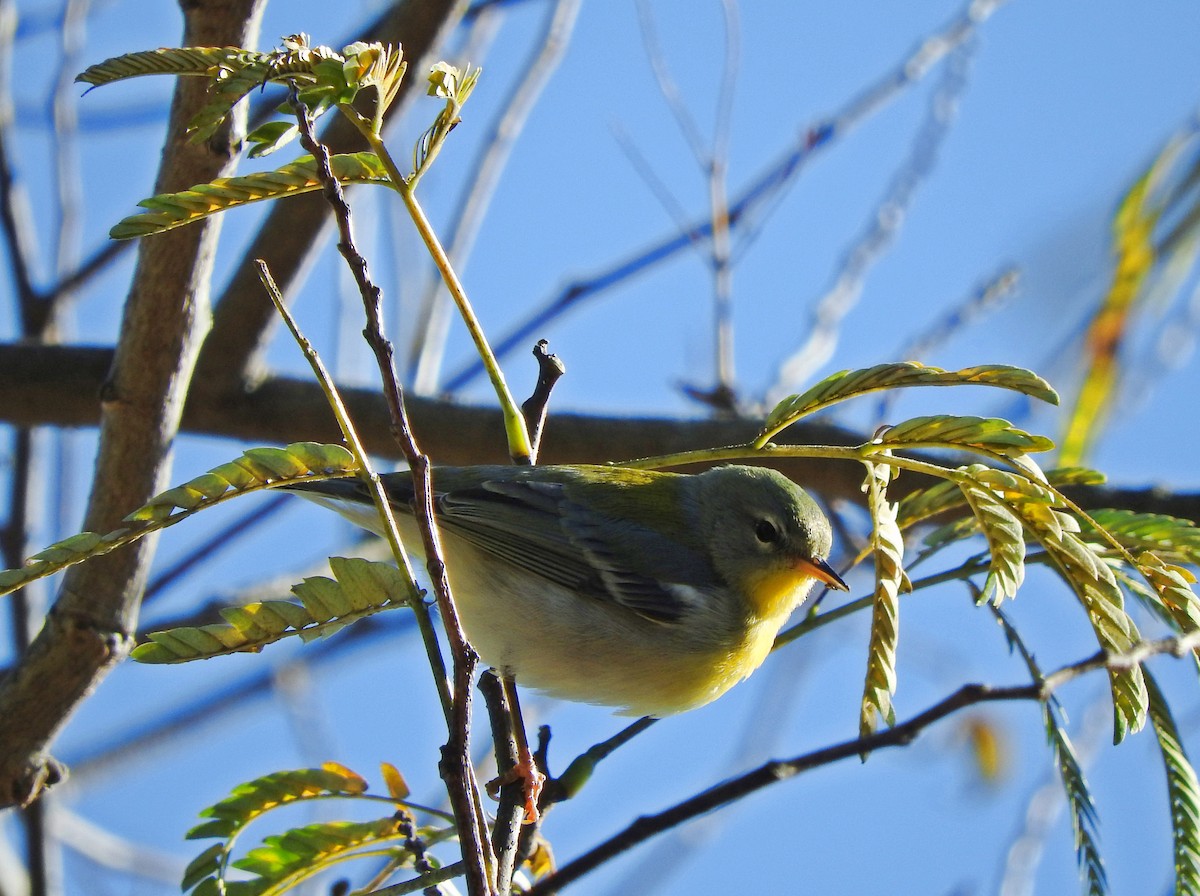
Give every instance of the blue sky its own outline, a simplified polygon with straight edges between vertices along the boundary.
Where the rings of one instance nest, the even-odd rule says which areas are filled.
[[[997,311],[957,331],[923,359],[945,367],[1004,362],[1031,367],[1064,387],[1071,384],[1082,322],[1106,289],[1109,221],[1118,199],[1173,134],[1192,124],[1200,97],[1200,6],[1192,2],[1010,2],[982,25],[957,86],[946,83],[942,64],[816,153],[738,255],[734,275],[737,381],[744,399],[760,400],[811,327],[812,307],[828,291],[911,155],[934,96],[949,90],[957,105],[889,245],[870,266],[858,301],[841,322],[834,355],[811,375],[886,361],[1002,270],[1017,269],[1021,284]],[[578,893],[608,893],[663,862],[661,849],[687,849],[687,858],[660,880],[657,894],[720,892],[765,879],[764,892],[783,892],[796,876],[810,893],[994,893],[1032,797],[1051,772],[1035,707],[989,709],[985,717],[1006,732],[1011,770],[998,785],[979,781],[955,720],[934,729],[912,747],[819,771],[755,797],[613,864],[578,887]],[[674,233],[674,223],[621,145],[628,141],[691,219],[704,213],[707,186],[651,77],[633,2],[585,3],[564,60],[522,133],[463,277],[487,330],[495,336],[575,279],[592,275]],[[74,812],[183,858],[194,848],[180,839],[198,811],[244,778],[329,757],[368,773],[383,759],[399,764],[420,795],[436,789],[431,760],[440,731],[418,651],[389,640],[319,668],[292,712],[264,702],[124,767],[111,781],[86,780],[63,797]],[[868,622],[860,617],[809,637],[717,704],[657,726],[606,763],[591,787],[552,815],[546,829],[562,861],[630,821],[767,758],[794,755],[854,734]],[[957,2],[806,4],[761,0],[740,5],[741,53],[729,144],[729,192],[742,190],[812,127],[837,115],[961,11]],[[687,251],[581,306],[541,332],[569,365],[553,408],[603,413],[700,415],[678,383],[712,384],[711,277],[704,255]],[[1119,483],[1194,487],[1196,357],[1186,350],[1165,359],[1156,347],[1163,330],[1192,337],[1185,297],[1137,326],[1133,358],[1153,375],[1131,382],[1093,461]],[[1086,679],[1063,695],[1097,793],[1113,892],[1157,892],[1168,878],[1167,807],[1149,734],[1112,750],[1090,707],[1107,705],[1102,681]],[[155,78],[101,89],[80,100],[84,181],[89,195],[81,242],[85,253],[151,189],[169,82]],[[916,596],[905,604],[898,710],[906,718],[966,680],[1021,681],[993,624],[957,591]],[[234,680],[264,660],[239,657],[178,669],[122,667],[65,732],[59,753],[69,763],[159,708]],[[545,6],[531,0],[505,14],[465,117],[422,189],[434,222],[445,226],[467,165],[536,34]],[[724,42],[718,3],[652,2],[665,58],[702,133],[711,133]],[[219,593],[263,577],[264,557],[317,557],[351,534],[318,515],[297,509],[196,579]],[[400,210],[387,194],[354,195],[362,242],[402,317],[424,284]],[[19,161],[43,224],[51,206],[44,120],[48,38],[32,36],[20,44]],[[1064,587],[1034,575],[1012,610],[1053,664],[1083,657],[1094,647]],[[178,42],[179,22],[172,4],[100,3],[82,61]],[[269,8],[263,44],[300,29],[336,46],[377,4],[292,3]],[[530,701],[536,715],[552,723],[559,761],[614,731],[619,722],[600,709]],[[74,340],[111,341],[128,261],[78,301]],[[296,307],[303,327],[324,336],[339,324],[327,296],[348,289],[334,252],[325,253]],[[1033,893],[1066,893],[1077,889],[1069,826],[1060,813],[1047,835]],[[1025,413],[986,394],[904,397],[889,413]],[[234,456],[241,446],[190,437],[181,441],[175,477],[179,482]],[[1156,666],[1178,697],[1179,721],[1195,736],[1195,683],[1169,663]],[[230,214],[218,268],[235,260],[260,210]],[[323,344],[349,378],[366,372],[350,339]],[[162,539],[163,562],[187,552],[204,534],[180,526]],[[97,117],[133,106],[146,122],[128,131],[94,127]],[[448,343],[447,374],[470,359],[470,344],[457,326]],[[513,384],[531,383],[534,369],[523,349],[505,363]],[[270,357],[279,369],[303,370],[293,345],[278,339]],[[167,616],[197,599],[196,590],[169,594],[153,612]],[[428,121],[412,120],[392,140],[401,157]],[[86,483],[91,447],[83,435],[72,480]],[[1055,436],[1062,418],[1043,412],[1028,425]],[[482,402],[490,396],[477,379],[461,395]],[[55,4],[18,4],[30,20]],[[870,427],[869,408],[847,422]],[[69,873],[95,873],[73,858]],[[267,662],[296,653],[281,646]]]

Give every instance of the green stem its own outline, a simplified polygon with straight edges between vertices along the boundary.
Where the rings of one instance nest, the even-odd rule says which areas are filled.
[[[411,189],[406,185],[400,192],[421,237],[440,272],[450,294],[454,300],[484,365],[500,403],[510,455],[516,463],[531,463],[532,448],[524,418],[507,385],[497,359],[494,355],[462,285],[424,212]]]
[[[869,443],[851,447],[818,445],[768,445],[757,449],[751,444],[736,445],[709,449],[693,450],[623,461],[618,466],[641,469],[651,469],[735,460],[756,459],[767,457],[795,457],[837,459],[860,462],[870,461],[958,482],[970,479],[969,475],[961,470],[911,458],[881,453],[879,445]]]
[[[502,371],[458,276],[415,194],[416,177],[404,177],[377,132],[372,129],[369,121],[351,107],[338,107],[360,132],[383,164],[394,187],[401,197],[446,286],[458,309],[484,365],[500,403],[510,455],[515,463],[532,463],[533,452],[525,420],[505,381]]]

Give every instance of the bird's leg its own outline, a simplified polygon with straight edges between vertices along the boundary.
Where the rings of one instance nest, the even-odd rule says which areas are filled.
[[[521,780],[524,785],[525,807],[524,823],[531,824],[540,821],[538,803],[546,778],[537,766],[529,746],[514,679],[506,674],[499,674],[502,692],[508,711],[517,748],[516,763],[487,785],[488,794],[495,797],[500,787]]]

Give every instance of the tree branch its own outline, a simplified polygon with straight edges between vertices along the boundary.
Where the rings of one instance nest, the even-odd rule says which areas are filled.
[[[100,391],[113,356],[112,348],[8,344],[0,346],[0,421],[28,426],[92,427],[100,421]],[[541,463],[595,463],[747,442],[757,432],[758,421],[620,417],[555,412],[550,433],[538,456]],[[185,432],[267,444],[283,444],[301,440],[338,441],[341,436],[316,382],[274,376],[250,391],[192,394],[186,402],[181,430]],[[445,464],[508,463],[500,414],[495,409],[409,395],[406,401],[413,428],[427,452]],[[1065,489],[1066,494],[1083,508],[1115,507],[1200,521],[1200,492],[1177,492],[1158,486],[1132,487],[1088,486]],[[779,459],[771,464],[826,499],[861,502],[861,476],[855,464],[809,459]],[[391,433],[386,402],[376,389],[342,389],[342,395],[371,454],[399,460],[400,454]],[[832,425],[804,421],[787,429],[776,441],[796,444],[859,445],[871,436]],[[894,483],[896,497],[929,482],[910,473]]]
[[[86,526],[105,532],[117,526],[125,514],[163,489],[170,473],[170,447],[177,433],[191,374],[208,319],[208,292],[219,221],[215,220],[140,244],[138,265],[125,309],[120,340],[102,393],[100,446]],[[131,648],[140,599],[156,539],[148,537],[131,550],[118,552],[68,572],[56,603],[22,661],[0,685],[0,807],[29,803],[63,771],[49,755],[50,745],[80,703]],[[192,144],[185,133],[188,121],[208,100],[206,84],[182,78],[176,88],[156,192],[167,192],[225,175],[232,169],[234,131],[227,128],[202,145]],[[185,45],[254,45],[263,0],[192,0],[183,4]]]

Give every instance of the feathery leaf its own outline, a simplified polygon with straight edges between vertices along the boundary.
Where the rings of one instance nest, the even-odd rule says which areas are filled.
[[[112,239],[128,239],[160,233],[192,223],[208,216],[256,202],[299,195],[321,189],[316,163],[312,156],[304,156],[295,161],[271,171],[218,179],[178,193],[162,194],[140,201],[139,205],[151,211],[124,218],[109,231]],[[363,183],[386,185],[390,183],[384,165],[372,151],[333,155],[330,159],[331,170],[341,184]]]
[[[1015,596],[1024,579],[1025,544],[1022,524],[1009,507],[989,487],[967,480],[962,483],[962,490],[988,543],[990,556],[989,571],[979,598],[979,603],[990,602],[998,604],[1007,598]]]
[[[359,558],[332,557],[329,563],[336,579],[319,576],[306,578],[291,589],[301,602],[272,600],[223,609],[221,613],[227,624],[213,624],[197,627],[182,627],[147,634],[149,641],[140,644],[131,653],[132,659],[141,663],[164,664],[187,662],[237,652],[257,652],[265,646],[295,634],[307,641],[329,635],[358,619],[407,603],[409,597],[405,579],[396,567]]]
[[[1200,896],[1200,785],[1195,771],[1187,756],[1166,699],[1154,678],[1147,672],[1145,676],[1149,697],[1149,715],[1164,763],[1172,822],[1175,881],[1174,896]]]
[[[868,477],[864,487],[868,494],[873,522],[872,546],[875,560],[875,594],[873,606],[867,668],[860,710],[860,736],[864,737],[874,732],[881,717],[888,726],[894,724],[894,710],[892,699],[896,686],[896,655],[898,643],[899,596],[901,591],[911,589],[903,568],[903,537],[896,523],[896,505],[887,500],[886,491],[892,469],[886,465],[867,463]]]
[[[1024,502],[1010,505],[1054,560],[1061,574],[1076,594],[1087,614],[1101,648],[1116,653],[1127,653],[1140,638],[1137,628],[1125,610],[1122,592],[1111,569],[1077,533],[1079,525],[1073,516],[1040,504]],[[1135,665],[1129,668],[1110,668],[1109,673],[1114,705],[1114,742],[1120,742],[1128,732],[1140,730],[1145,724],[1148,697],[1141,668]]]
[[[283,482],[346,475],[357,472],[357,463],[343,446],[306,442],[290,444],[287,448],[252,448],[237,459],[157,496],[124,519],[128,526],[102,535],[85,531],[52,545],[29,559],[19,568],[0,571],[0,597],[37,579],[54,574],[69,566],[129,544],[152,532],[171,526],[201,509],[218,504],[244,493],[261,490]]]
[[[878,365],[869,368],[841,371],[826,378],[805,392],[782,399],[770,413],[753,445],[759,449],[780,431],[801,418],[843,400],[879,390],[915,386],[984,385],[1008,389],[1057,404],[1058,396],[1046,381],[1025,369],[1003,365],[989,365],[950,371],[913,362],[902,362]]]
[[[984,418],[973,416],[938,415],[934,416],[918,416],[887,428],[877,435],[875,441],[888,445],[904,445],[908,447],[935,447],[977,449],[1005,457],[1017,457],[1026,453],[1052,450],[1053,442],[1046,437],[1029,434],[1000,418]]]

